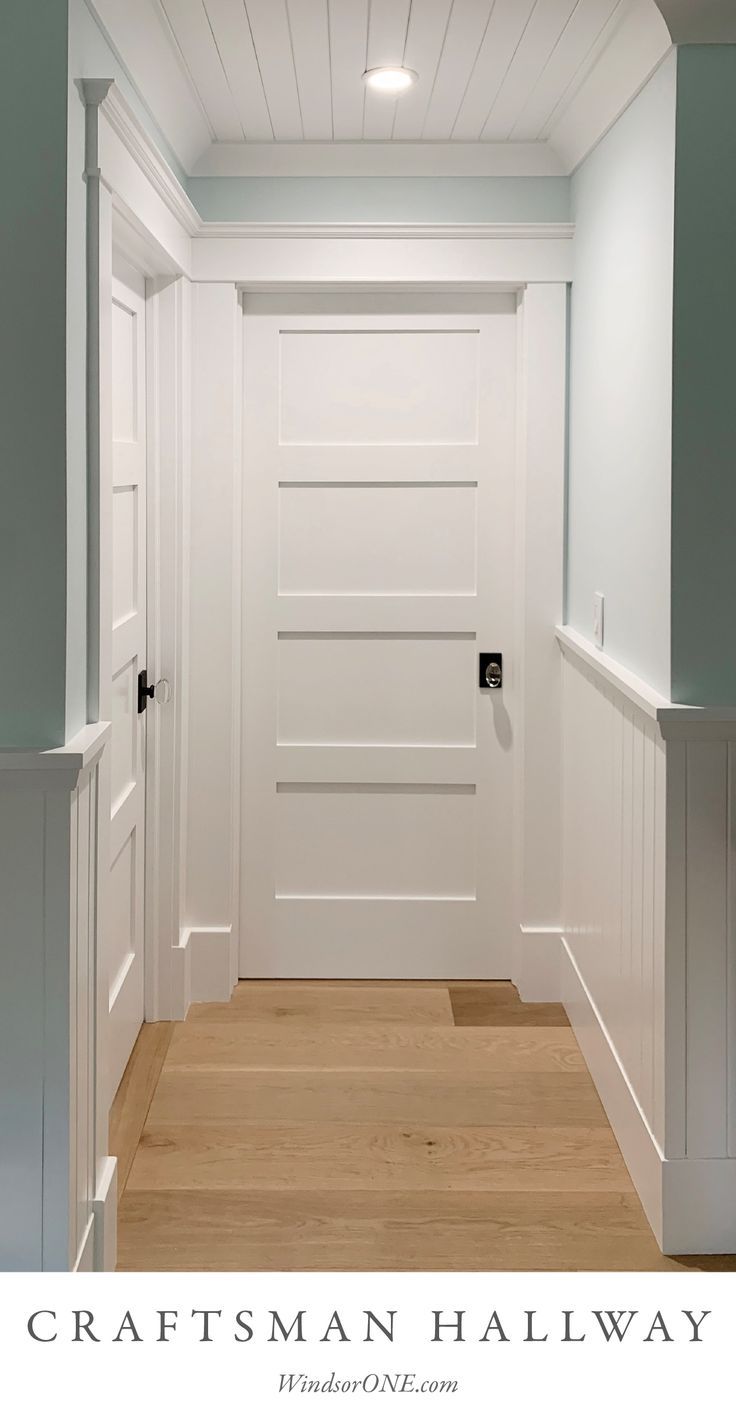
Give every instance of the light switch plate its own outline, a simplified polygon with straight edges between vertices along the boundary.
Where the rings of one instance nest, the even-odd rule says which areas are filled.
[[[595,644],[599,649],[603,649],[604,635],[604,594],[597,592],[593,595],[593,631]]]

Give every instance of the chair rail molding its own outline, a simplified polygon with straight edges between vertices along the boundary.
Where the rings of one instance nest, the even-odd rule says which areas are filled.
[[[673,705],[569,628],[557,629],[563,673],[563,782],[562,951],[563,999],[653,1229],[665,1253],[732,1252],[736,1247],[736,1094],[730,1078],[736,1068],[736,941],[733,928],[736,899],[736,711]]]
[[[107,1112],[100,1109],[94,1059],[98,1036],[103,1033],[107,993],[96,962],[103,904],[98,886],[101,831],[109,723],[85,727],[68,745],[48,752],[0,752],[0,1069],[0,1120],[6,1153],[13,1159],[0,1169],[0,1268],[7,1270],[54,1270],[114,1268],[116,1235],[108,1214],[115,1208],[115,1161],[107,1154]]]

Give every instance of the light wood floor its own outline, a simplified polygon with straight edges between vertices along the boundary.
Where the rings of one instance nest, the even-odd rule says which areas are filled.
[[[508,983],[249,983],[240,983],[231,1003],[194,1006],[185,1023],[144,1026],[111,1115],[111,1146],[120,1163],[119,1269],[124,1270],[659,1270],[698,1266],[736,1266],[736,1259],[665,1259],[659,1253],[562,1007],[522,1004]]]

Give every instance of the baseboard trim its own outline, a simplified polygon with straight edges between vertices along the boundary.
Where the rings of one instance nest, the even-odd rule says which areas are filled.
[[[236,978],[235,957],[235,943],[232,927],[200,928],[188,928],[181,929],[179,946],[173,949],[174,956],[172,972],[174,1012],[174,1019],[185,1019],[190,1004],[198,1002],[225,1002],[230,999]]]
[[[665,1160],[663,1164],[663,1251],[669,1255],[736,1254],[736,1158],[687,1159]]]
[[[562,937],[561,944],[562,998],[574,1032],[654,1234],[663,1250],[663,1171],[664,1157],[649,1127],[594,1000],[579,970],[567,940]]]
[[[93,1251],[92,1255],[93,1271],[115,1271],[117,1260],[117,1157],[107,1156],[103,1161],[100,1178],[92,1207],[93,1213]]]
[[[523,1002],[558,1002],[562,1000],[561,986],[562,940],[559,926],[533,928],[521,924],[513,949],[513,970],[512,979]]]

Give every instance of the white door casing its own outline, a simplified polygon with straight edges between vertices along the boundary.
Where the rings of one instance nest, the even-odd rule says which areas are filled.
[[[272,314],[245,314],[244,588],[241,976],[506,977],[510,974],[512,929],[512,613],[516,342],[516,297],[496,295],[478,298],[479,313],[439,313],[417,298],[388,313]],[[506,681],[498,693],[478,689],[478,654],[482,651],[505,652]]]
[[[145,281],[136,271],[126,269],[124,278],[112,279],[112,535],[111,783],[110,866],[104,955],[109,985],[108,1068],[107,1098],[113,1099],[144,1017],[145,714],[137,714],[138,673],[146,665],[146,476]]]

